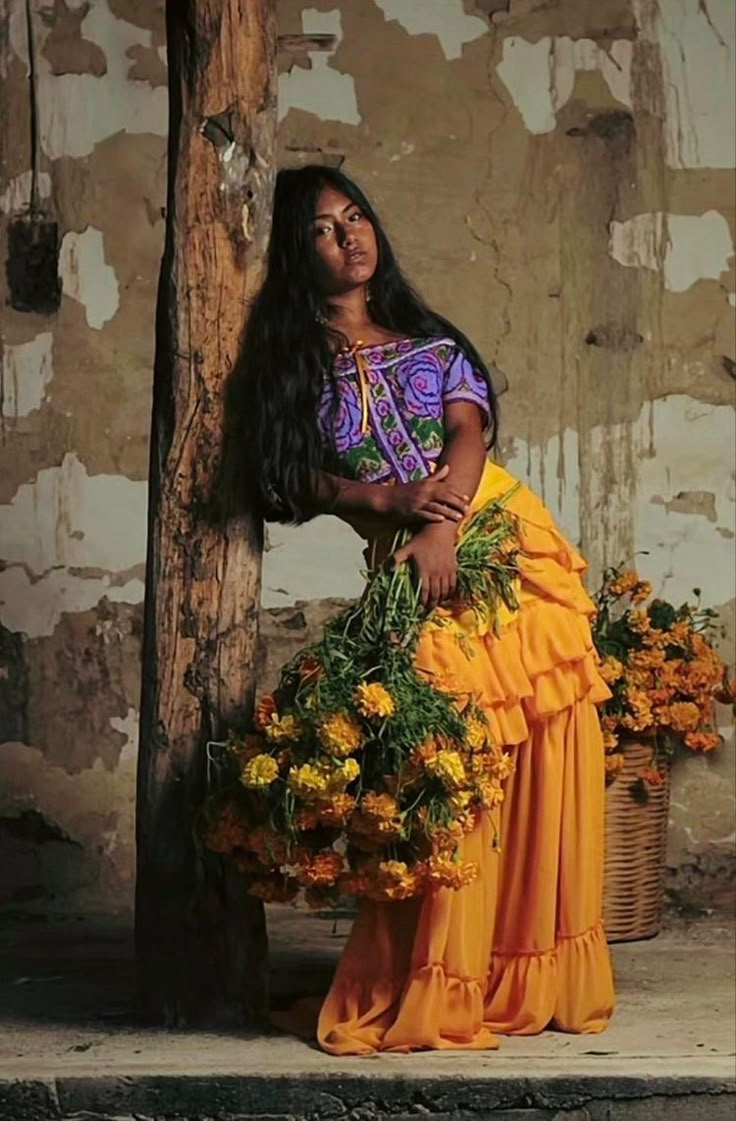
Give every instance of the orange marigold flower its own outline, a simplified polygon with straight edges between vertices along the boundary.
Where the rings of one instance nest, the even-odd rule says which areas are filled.
[[[424,768],[435,760],[438,753],[439,747],[436,738],[430,735],[426,738],[422,744],[412,750],[410,757],[410,764],[420,770]]]
[[[318,659],[313,655],[308,655],[302,660],[298,670],[299,676],[302,682],[306,684],[311,684],[321,679],[324,675],[324,670]]]
[[[281,875],[270,877],[264,877],[254,880],[247,888],[248,894],[269,903],[284,903],[292,901],[297,894],[299,886],[294,878]]]
[[[228,744],[229,750],[242,765],[263,751],[264,747],[263,737],[260,734],[248,733],[241,737],[231,739]]]
[[[340,876],[338,882],[338,886],[340,891],[345,894],[360,896],[368,894],[372,886],[373,882],[372,878],[369,872],[363,869],[352,870]]]
[[[631,630],[638,634],[643,635],[647,633],[651,627],[651,622],[647,613],[641,610],[633,610],[628,613],[628,624]]]
[[[346,825],[351,814],[357,802],[354,797],[345,793],[338,793],[331,796],[330,801],[320,806],[318,811],[320,822],[325,825],[342,826]]]
[[[615,777],[621,771],[625,764],[625,758],[622,752],[605,755],[605,771],[608,776]]]
[[[234,849],[247,847],[248,841],[248,823],[240,811],[231,805],[225,805],[221,811],[218,818],[207,828],[203,835],[204,844],[210,851],[220,854],[230,854]]]
[[[330,886],[336,882],[344,867],[344,861],[342,856],[332,850],[323,850],[297,867],[296,875],[300,883],[304,886]]]
[[[684,737],[685,744],[691,749],[697,751],[708,752],[719,746],[722,741],[722,737],[716,732],[698,731],[692,731],[686,733]]]
[[[646,580],[640,580],[631,591],[631,601],[636,604],[646,601],[652,595],[652,586],[650,582]]]
[[[642,772],[640,777],[650,786],[654,787],[663,785],[666,781],[666,775],[659,770],[654,768],[648,768]]]
[[[258,729],[262,731],[267,728],[274,716],[278,716],[275,697],[272,692],[264,695],[258,703],[255,710],[255,724]]]
[[[365,795],[361,801],[361,809],[363,813],[382,821],[387,821],[397,816],[399,812],[399,808],[394,798],[390,795],[385,793],[377,794],[374,792],[370,792]]]
[[[608,589],[611,595],[615,597],[620,597],[630,593],[640,584],[639,576],[635,570],[627,570],[620,574],[613,580],[609,584]]]
[[[317,811],[311,808],[306,808],[297,812],[294,821],[297,830],[302,831],[309,831],[317,828],[320,821]]]
[[[619,737],[614,733],[610,731],[603,731],[603,743],[606,751],[611,751],[617,747],[619,743]]]
[[[286,863],[288,856],[288,844],[284,838],[266,826],[259,826],[251,831],[248,836],[247,847],[250,851],[255,853],[262,864],[267,867],[276,867]]]
[[[658,668],[665,662],[665,651],[659,648],[651,648],[633,651],[629,656],[628,665],[637,670],[649,670]]]
[[[624,672],[624,668],[622,662],[613,656],[608,656],[602,662],[599,668],[600,675],[607,684],[611,684],[621,679]]]
[[[449,888],[455,890],[465,886],[477,878],[479,871],[478,863],[472,862],[455,861],[452,857],[441,854],[431,856],[427,862],[427,876],[432,886]]]
[[[674,731],[684,732],[695,730],[701,721],[701,712],[697,705],[691,702],[674,702],[669,708],[668,713],[670,725]]]

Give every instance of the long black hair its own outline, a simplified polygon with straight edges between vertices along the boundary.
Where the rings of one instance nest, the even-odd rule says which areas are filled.
[[[389,241],[372,206],[358,186],[339,170],[314,164],[299,169],[278,172],[265,281],[252,307],[238,364],[246,406],[246,447],[263,514],[267,519],[300,523],[314,515],[314,481],[325,460],[325,450],[318,426],[318,409],[325,379],[331,376],[337,336],[327,325],[327,299],[318,285],[318,260],[314,242],[314,219],[319,193],[327,185],[357,204],[374,229],[378,250],[377,268],[370,282],[370,314],[376,323],[407,338],[449,337],[455,340],[487,382],[490,402],[489,447],[496,441],[497,405],[489,371],[470,341],[453,324],[427,307],[402,274]]]

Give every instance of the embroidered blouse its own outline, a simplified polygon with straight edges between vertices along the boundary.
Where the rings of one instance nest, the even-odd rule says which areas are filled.
[[[452,338],[402,340],[360,347],[335,356],[334,377],[326,380],[319,409],[318,419],[326,450],[332,446],[338,458],[342,475],[365,482],[395,480],[406,483],[429,476],[444,444],[443,407],[455,401],[469,401],[479,406],[487,422],[489,407],[487,382]]]

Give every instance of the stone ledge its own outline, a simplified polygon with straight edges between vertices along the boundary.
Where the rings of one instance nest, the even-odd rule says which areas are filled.
[[[0,1121],[160,1121],[177,1118],[189,1121],[373,1121],[389,1117],[394,1121],[416,1121],[423,1115],[430,1121],[597,1121],[732,1121],[736,1108],[736,1083],[729,1078],[702,1076],[667,1077],[591,1076],[470,1078],[412,1077],[397,1073],[395,1077],[324,1075],[291,1076],[277,1075],[150,1075],[107,1077],[60,1077],[44,1080],[6,1080],[0,1082]]]

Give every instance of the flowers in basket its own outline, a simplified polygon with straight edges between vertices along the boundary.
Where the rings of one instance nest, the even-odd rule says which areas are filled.
[[[492,740],[486,716],[473,697],[453,694],[415,668],[415,651],[426,618],[413,577],[406,565],[392,570],[384,566],[371,573],[361,600],[327,625],[321,640],[303,650],[282,671],[277,688],[256,706],[255,731],[232,735],[219,747],[225,775],[204,806],[201,831],[206,847],[233,860],[247,882],[249,892],[268,901],[288,901],[303,887],[312,906],[331,905],[347,894],[394,901],[418,895],[433,887],[459,888],[477,876],[478,866],[459,858],[459,843],[474,827],[479,811],[500,805],[505,781],[513,764]],[[469,520],[457,549],[459,602],[486,615],[502,602],[514,608],[518,550],[515,518],[505,509],[506,496],[485,506]]]
[[[714,647],[715,612],[687,603],[677,608],[662,599],[652,598],[652,586],[635,572],[619,566],[606,569],[597,597],[593,636],[600,659],[600,670],[613,695],[600,709],[606,752],[607,781],[613,781],[625,763],[620,739],[627,737],[652,739],[651,763],[639,776],[640,787],[661,785],[665,780],[665,764],[678,748],[707,753],[719,745],[721,738],[715,726],[715,702],[732,703],[734,697],[733,684],[728,682],[726,666]]]

